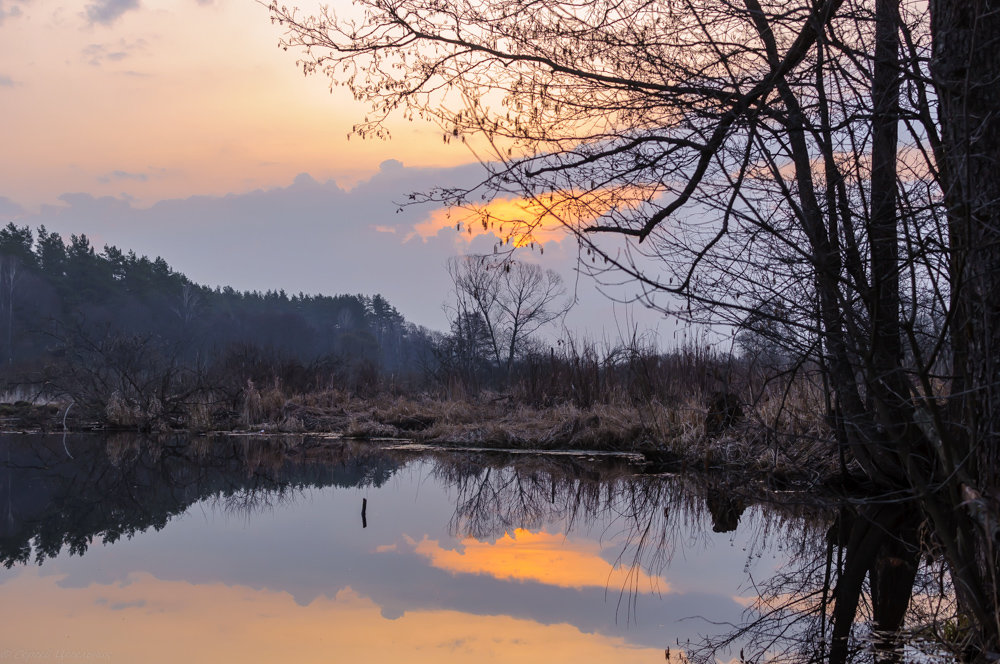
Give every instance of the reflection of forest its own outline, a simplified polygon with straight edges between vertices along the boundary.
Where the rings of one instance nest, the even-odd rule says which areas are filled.
[[[170,518],[183,512],[194,502],[217,497],[230,509],[251,509],[272,503],[298,489],[310,487],[382,485],[399,465],[389,458],[360,455],[345,446],[304,447],[291,449],[279,440],[240,438],[177,440],[152,443],[130,434],[105,441],[98,437],[73,436],[64,448],[62,436],[34,436],[0,435],[0,500],[4,504],[0,526],[0,559],[6,567],[35,558],[38,562],[58,554],[64,548],[81,555],[94,539],[110,543],[148,529],[162,529]]]
[[[638,579],[664,574],[676,549],[689,541],[735,530],[750,534],[749,559],[775,549],[783,550],[788,562],[768,579],[753,579],[740,592],[749,592],[744,622],[685,649],[691,658],[712,661],[729,647],[740,649],[744,661],[900,661],[901,627],[912,650],[917,638],[935,640],[933,628],[947,624],[952,598],[932,550],[921,561],[917,514],[902,503],[804,503],[798,494],[748,496],[746,488],[699,476],[651,474],[629,458],[454,452],[425,453],[327,441],[312,442],[262,438],[182,439],[154,443],[131,436],[114,438],[72,437],[65,446],[61,436],[0,436],[0,495],[3,502],[0,557],[7,567],[34,559],[40,562],[66,549],[82,555],[94,538],[108,543],[152,528],[159,529],[198,500],[216,499],[228,510],[251,511],[285,500],[304,488],[379,486],[412,460],[431,462],[436,478],[455,493],[450,531],[457,536],[492,542],[517,530],[559,526],[567,531],[597,524],[621,543],[615,563],[630,571],[620,592],[625,600],[645,592]]]

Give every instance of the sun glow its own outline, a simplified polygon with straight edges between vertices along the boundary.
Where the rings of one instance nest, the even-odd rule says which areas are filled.
[[[494,235],[503,246],[524,247],[562,241],[574,232],[594,223],[612,211],[634,208],[654,197],[656,189],[628,188],[587,191],[558,191],[530,198],[497,198],[487,203],[434,210],[426,220],[414,225],[414,234],[424,239],[436,236],[444,229],[454,227],[468,243],[482,235]]]

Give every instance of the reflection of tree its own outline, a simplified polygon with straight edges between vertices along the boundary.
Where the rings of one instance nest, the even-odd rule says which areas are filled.
[[[852,519],[842,518],[839,524],[841,539],[846,530],[846,551],[843,568],[839,568],[830,652],[830,662],[844,662],[848,659],[850,633],[862,595],[865,576],[869,576],[872,626],[877,633],[895,634],[902,626],[914,583],[918,559],[917,524],[912,506],[898,503],[862,507]]]
[[[915,634],[932,641],[960,636],[953,591],[929,537],[919,531],[918,513],[904,503],[821,505],[798,504],[799,496],[783,493],[764,504],[719,478],[644,473],[643,467],[626,458],[439,451],[429,456],[335,443],[311,444],[304,440],[244,438],[177,440],[154,443],[124,436],[107,440],[79,437],[68,441],[74,458],[68,457],[58,435],[33,442],[13,437],[0,437],[0,500],[6,500],[0,525],[0,558],[7,567],[34,559],[40,562],[65,550],[82,555],[94,539],[108,543],[165,524],[199,500],[212,500],[227,511],[248,516],[294,498],[301,489],[328,486],[380,486],[398,469],[415,459],[431,461],[435,476],[454,491],[455,506],[449,528],[457,536],[492,541],[518,529],[564,528],[566,533],[595,531],[614,554],[608,560],[626,572],[620,587],[607,588],[627,621],[636,616],[638,596],[653,591],[646,579],[663,577],[675,552],[715,532],[728,532],[741,524],[741,538],[749,534],[748,555],[752,559],[779,548],[787,562],[769,578],[751,578],[743,593],[750,594],[743,624],[718,626],[687,654],[694,660],[712,661],[741,652],[745,661],[805,662],[898,661],[899,653],[894,633],[902,626],[912,640]],[[928,558],[918,567],[921,546]]]
[[[274,487],[265,487],[258,485],[252,485],[225,495],[216,496],[213,500],[214,504],[220,506],[225,513],[242,517],[248,520],[253,515],[261,512],[270,510],[292,501],[294,492],[288,485],[281,485]]]
[[[484,540],[496,539],[519,528],[534,529],[557,523],[569,532],[576,528],[588,529],[596,525],[601,529],[601,538],[619,547],[612,564],[626,570],[624,586],[607,590],[618,593],[620,606],[631,620],[638,595],[658,589],[641,586],[642,570],[655,577],[667,567],[679,542],[688,543],[702,537],[714,520],[706,501],[718,489],[691,477],[642,474],[640,466],[623,458],[590,459],[568,456],[534,456],[493,453],[472,456],[443,453],[436,455],[435,472],[457,492],[451,526],[452,534]]]
[[[741,661],[796,662],[820,662],[825,660],[826,648],[823,635],[827,632],[826,615],[829,604],[831,549],[827,546],[820,523],[798,523],[798,528],[786,528],[779,536],[786,536],[784,551],[788,562],[768,579],[750,579],[747,586],[750,596],[744,624],[731,626],[729,632],[707,637],[688,654],[693,661],[714,662],[719,653],[739,647]],[[749,556],[759,555],[763,540],[758,540],[750,550]]]
[[[77,437],[70,441],[74,457],[66,456],[61,437],[51,436],[30,444],[17,437],[0,436],[5,468],[0,469],[0,499],[7,501],[0,530],[0,561],[8,567],[34,559],[39,563],[65,550],[82,556],[94,539],[108,544],[152,528],[158,530],[197,501],[213,498],[226,509],[245,514],[267,509],[309,487],[382,485],[399,465],[391,459],[349,452],[346,445],[290,447],[286,441],[248,438],[216,440],[206,444],[205,439],[150,442],[131,436],[117,436],[105,442],[96,437]]]
[[[481,539],[494,539],[519,528],[537,528],[546,524],[564,521],[571,527],[579,517],[592,522],[605,508],[605,499],[612,494],[601,495],[619,477],[634,473],[634,468],[620,459],[609,460],[602,463],[588,462],[572,457],[515,455],[500,453],[460,454],[440,453],[435,456],[435,473],[447,484],[456,490],[455,511],[450,526],[453,534]]]
[[[918,513],[906,502],[842,507],[825,534],[820,528],[805,526],[786,552],[790,557],[782,569],[768,578],[751,582],[753,596],[744,623],[719,636],[706,639],[691,655],[695,661],[715,662],[718,654],[739,644],[743,661],[751,662],[903,662],[902,647],[933,649],[927,642],[937,642],[939,651],[944,635],[927,628],[947,624],[955,612],[954,592],[947,586],[941,563],[930,555],[921,567]]]
[[[804,662],[899,661],[903,634],[912,641],[917,631],[931,640],[942,640],[934,631],[954,618],[954,597],[933,555],[919,572],[919,512],[905,502],[853,505],[846,503],[836,511],[833,504],[799,505],[796,497],[772,498],[747,512],[754,500],[718,479],[641,474],[639,467],[620,460],[600,463],[569,457],[438,454],[435,472],[458,492],[451,527],[453,534],[484,540],[495,539],[518,528],[537,528],[565,522],[567,530],[601,524],[603,536],[620,547],[614,563],[628,571],[623,588],[614,588],[631,619],[638,596],[653,589],[640,587],[641,570],[658,577],[667,569],[677,545],[703,536],[709,530],[731,532],[742,518],[753,539],[748,554],[752,559],[777,546],[787,557],[786,565],[767,579],[749,579],[750,596],[744,622],[707,636],[688,653],[692,659],[706,662],[740,650],[745,661]]]

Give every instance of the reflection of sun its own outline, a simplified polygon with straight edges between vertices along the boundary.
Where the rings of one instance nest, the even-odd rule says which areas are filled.
[[[577,228],[593,223],[613,209],[632,207],[649,198],[650,192],[634,188],[633,189],[583,192],[575,191],[558,191],[532,198],[498,198],[484,204],[475,204],[460,208],[446,208],[433,211],[426,220],[415,225],[413,234],[424,239],[436,236],[443,229],[454,226],[468,242],[480,235],[492,234],[505,244],[520,247],[562,240],[567,236],[567,227]]]
[[[665,593],[670,591],[669,584],[661,577],[651,577],[640,569],[615,566],[600,557],[601,548],[597,542],[570,540],[561,535],[517,529],[513,534],[506,534],[494,543],[484,542],[469,537],[461,541],[461,549],[444,549],[437,541],[425,539],[415,544],[415,551],[428,558],[433,566],[454,573],[482,574],[505,580],[529,581],[569,588],[597,587],[615,589],[634,589],[640,592],[654,590]]]

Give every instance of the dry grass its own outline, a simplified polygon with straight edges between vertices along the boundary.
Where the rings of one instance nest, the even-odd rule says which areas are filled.
[[[201,433],[211,431],[214,427],[214,413],[216,409],[216,405],[212,395],[209,394],[185,404],[183,410],[183,416],[186,422],[188,429],[194,432]]]
[[[241,416],[241,420],[244,426],[248,428],[252,428],[262,420],[263,412],[260,393],[257,389],[252,380],[248,380],[246,388],[243,393]]]
[[[708,399],[698,391],[674,403],[597,403],[584,407],[565,402],[542,408],[518,402],[507,394],[481,393],[478,399],[455,400],[425,395],[410,397],[390,396],[360,398],[336,390],[288,398],[283,407],[284,419],[264,429],[271,432],[288,430],[281,422],[300,421],[304,430],[334,432],[356,439],[397,438],[442,445],[505,448],[614,450],[642,452],[657,458],[673,459],[683,466],[713,470],[731,470],[808,481],[835,475],[838,469],[816,391],[806,386],[786,394],[768,395],[745,407],[745,417],[715,436],[707,435]]]
[[[114,428],[121,429],[132,429],[149,432],[162,432],[169,429],[163,405],[159,399],[151,398],[140,404],[133,395],[126,395],[117,391],[112,393],[105,406],[104,419],[107,424]]]
[[[409,396],[385,394],[365,399],[341,390],[327,390],[298,395],[284,395],[277,383],[262,392],[250,383],[244,393],[241,423],[252,430],[270,432],[331,432],[358,439],[400,438],[435,444],[489,447],[553,449],[583,449],[637,451],[680,460],[690,466],[721,469],[734,468],[792,476],[808,474],[806,470],[834,468],[829,435],[822,413],[822,394],[805,381],[789,388],[776,385],[760,392],[751,404],[744,398],[744,417],[716,435],[707,435],[710,396],[697,387],[681,398],[668,401],[655,399],[641,404],[624,396],[583,406],[567,401],[544,406],[529,404],[507,393],[481,392],[477,397],[449,398],[426,393]]]
[[[198,432],[236,430],[280,434],[333,433],[356,439],[397,438],[442,445],[511,448],[609,450],[642,452],[652,459],[693,467],[794,478],[832,477],[839,471],[837,454],[825,416],[826,407],[821,385],[802,373],[780,380],[768,380],[754,368],[716,355],[712,350],[691,345],[666,356],[636,345],[604,351],[571,345],[562,355],[554,353],[526,359],[499,392],[472,388],[455,378],[431,391],[401,394],[381,383],[365,390],[326,389],[303,392],[289,388],[276,378],[266,381],[243,380],[234,388],[203,392],[183,405],[179,418],[171,414],[170,425]],[[118,428],[148,428],[150,421],[165,422],[155,403],[141,410],[133,400],[114,394],[107,404],[103,420]],[[720,413],[718,403],[734,403],[734,413]]]
[[[20,404],[25,403],[37,406],[53,405],[64,406],[66,400],[54,398],[35,387],[23,386],[15,386],[0,392],[0,404]]]

